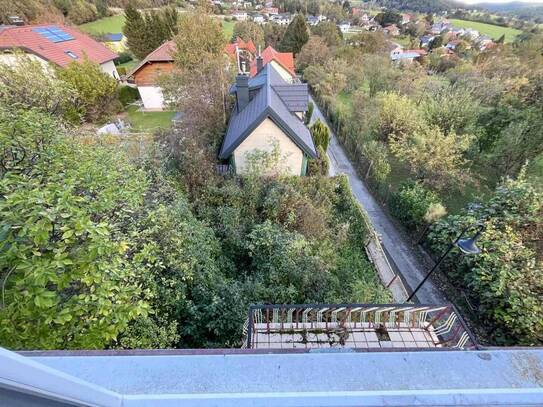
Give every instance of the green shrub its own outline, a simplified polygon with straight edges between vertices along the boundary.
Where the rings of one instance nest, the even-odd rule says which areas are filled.
[[[128,62],[133,60],[133,59],[132,55],[128,52],[124,52],[119,53],[119,56],[114,60],[115,65],[120,65]]]
[[[119,88],[118,94],[118,98],[122,105],[125,107],[139,99],[139,93],[137,89],[129,86],[124,86]]]
[[[532,345],[541,346],[543,342],[543,329],[542,306],[543,290],[542,263],[538,244],[541,240],[543,196],[526,178],[523,170],[517,179],[507,179],[498,185],[493,196],[487,202],[471,204],[459,214],[449,216],[432,226],[428,239],[431,249],[435,254],[442,253],[450,242],[455,239],[464,227],[477,223],[481,223],[486,226],[477,243],[482,252],[475,256],[453,256],[445,261],[444,266],[447,276],[455,286],[459,288],[469,300],[470,306],[476,309],[479,326],[487,331],[488,340],[500,345]]]
[[[329,172],[329,168],[330,164],[327,155],[322,146],[318,146],[317,149],[318,157],[314,159],[310,159],[308,162],[308,175],[320,175],[327,176]]]
[[[328,127],[318,119],[311,128],[311,134],[316,148],[318,148],[320,145],[324,151],[326,153],[330,140],[330,135]]]
[[[79,110],[82,116],[89,121],[94,121],[107,116],[113,113],[118,109],[116,97],[117,93],[117,81],[109,75],[103,72],[99,65],[85,58],[81,63],[73,62],[63,69],[57,71],[57,76],[71,87],[76,90],[80,100]]]
[[[409,229],[417,229],[423,226],[427,223],[425,217],[429,209],[440,203],[438,195],[434,192],[425,188],[421,183],[410,181],[401,184],[397,192],[393,193],[389,199],[389,205],[391,213],[396,218]]]
[[[305,119],[305,123],[306,125],[310,123],[313,114],[314,108],[314,104],[311,102],[309,102],[307,112],[306,110]]]
[[[127,74],[127,72],[126,67],[117,67],[117,73],[121,76],[123,76]]]

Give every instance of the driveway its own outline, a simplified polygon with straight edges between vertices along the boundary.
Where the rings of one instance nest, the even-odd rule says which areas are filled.
[[[424,277],[428,269],[418,258],[414,253],[417,249],[400,232],[377,202],[357,173],[354,167],[347,157],[342,147],[339,143],[333,131],[330,127],[331,139],[328,152],[330,160],[330,175],[343,174],[347,175],[354,195],[366,211],[373,226],[381,238],[382,243],[403,279],[408,286],[408,291],[412,291]],[[448,302],[446,298],[430,279],[429,279],[419,291],[416,297],[420,303],[429,304],[440,304]],[[315,101],[311,98],[315,106],[312,118],[311,124],[317,119],[328,125],[326,120]]]

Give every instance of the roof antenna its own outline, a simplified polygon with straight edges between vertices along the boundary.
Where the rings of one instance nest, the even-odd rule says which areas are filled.
[[[240,54],[239,49],[237,44],[235,48],[236,54],[236,61],[238,69],[238,74],[242,73],[241,69]]]

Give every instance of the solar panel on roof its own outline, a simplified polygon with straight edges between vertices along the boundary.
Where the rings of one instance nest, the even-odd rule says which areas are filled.
[[[33,31],[41,35],[53,43],[57,43],[75,39],[75,38],[58,27],[52,26],[50,27],[41,27],[33,29]]]

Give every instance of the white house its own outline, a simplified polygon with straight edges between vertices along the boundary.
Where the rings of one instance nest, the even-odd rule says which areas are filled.
[[[339,23],[338,26],[339,28],[342,33],[345,33],[349,31],[351,27],[351,26],[350,22],[346,21]]]
[[[286,13],[284,14],[280,14],[274,15],[271,17],[271,21],[280,25],[286,25],[290,24],[291,20],[291,15]]]
[[[243,11],[235,11],[232,15],[232,17],[239,21],[246,21],[248,17],[247,12]]]
[[[253,22],[258,23],[256,24],[261,24],[265,23],[265,19],[263,15],[259,14],[255,14],[251,16],[253,17],[252,18]]]

